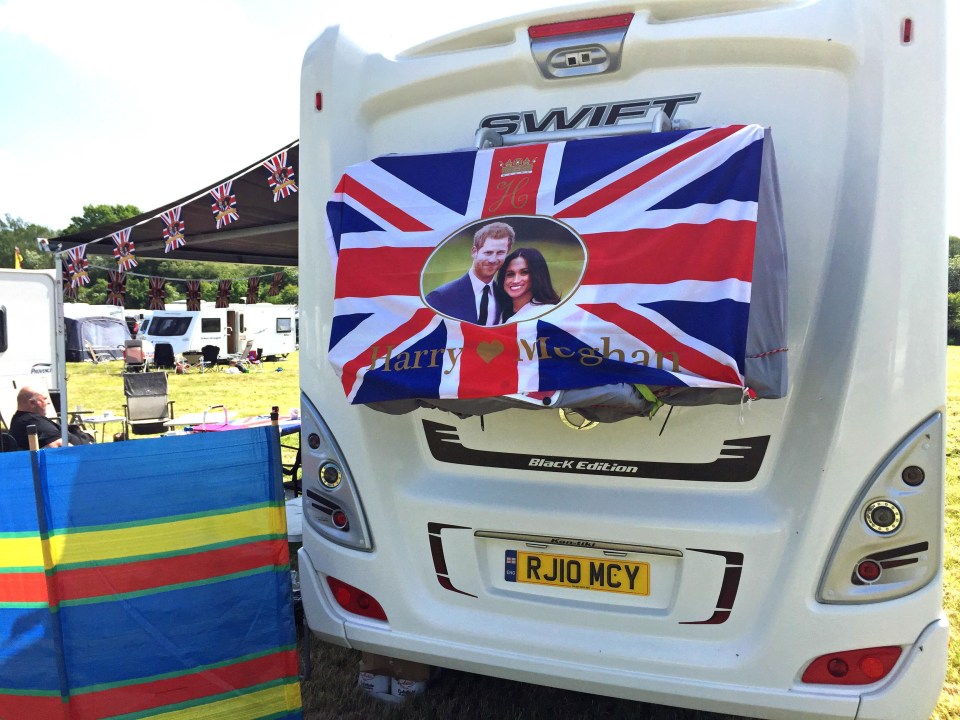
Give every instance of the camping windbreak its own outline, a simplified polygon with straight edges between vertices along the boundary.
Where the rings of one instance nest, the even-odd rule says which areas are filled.
[[[622,386],[669,398],[694,388],[703,398],[782,397],[786,392],[786,256],[773,149],[769,131],[757,125],[734,126],[428,154],[382,156],[347,168],[327,206],[328,242],[337,276],[329,355],[349,402],[390,406],[388,401],[542,397],[554,391]]]
[[[264,718],[292,720],[302,719],[284,508],[275,429],[262,429],[38,451],[0,454],[3,500],[0,504],[0,719],[91,720],[106,718]]]

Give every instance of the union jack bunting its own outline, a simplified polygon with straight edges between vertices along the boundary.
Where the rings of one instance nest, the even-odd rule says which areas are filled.
[[[71,283],[71,275],[65,274],[63,281],[63,298],[66,300],[77,300],[78,296],[77,288]],[[65,257],[63,261],[65,272],[66,274],[67,261]]]
[[[268,172],[268,183],[273,192],[273,198],[275,202],[297,192],[298,189],[293,179],[294,173],[292,166],[287,166],[287,151],[282,151],[261,164]]]
[[[68,258],[66,266],[67,273],[71,287],[75,289],[82,285],[86,285],[90,283],[90,279],[87,270],[89,263],[85,257],[86,245],[83,245],[72,248],[67,252]]]
[[[111,235],[115,246],[113,254],[118,263],[119,270],[128,271],[137,266],[134,243],[130,239],[132,228],[125,228]]]
[[[278,271],[273,274],[270,287],[268,292],[268,296],[273,297],[278,296],[280,293],[283,281],[283,271]]]
[[[259,298],[259,294],[260,276],[253,276],[248,278],[248,282],[246,300],[246,304],[254,304],[258,302]]]
[[[108,271],[109,278],[107,304],[123,307],[126,287],[126,276],[124,272],[120,271]]]
[[[186,309],[189,311],[199,311],[201,307],[201,297],[200,280],[188,280],[186,283]]]
[[[622,383],[667,388],[698,388],[777,398],[786,393],[785,327],[786,261],[771,138],[763,128],[753,124],[422,155],[389,155],[348,167],[327,205],[327,237],[335,273],[334,306],[328,356],[351,403],[369,403],[412,398],[469,399],[586,388]],[[492,277],[489,305],[471,287],[470,274]],[[475,235],[490,245],[472,249]]]
[[[220,308],[228,308],[230,301],[230,297],[232,286],[232,280],[219,280],[215,307]]]
[[[210,193],[214,200],[212,207],[213,214],[216,222],[216,228],[219,229],[240,218],[236,207],[236,197],[231,194],[232,180],[231,180],[211,190]]]
[[[162,277],[152,276],[149,279],[149,296],[150,300],[149,307],[150,310],[165,310],[166,288],[166,279]]]
[[[163,252],[168,253],[185,245],[184,230],[185,232],[185,224],[181,219],[182,206],[177,207],[163,212],[160,217],[164,225],[163,236],[165,244]]]

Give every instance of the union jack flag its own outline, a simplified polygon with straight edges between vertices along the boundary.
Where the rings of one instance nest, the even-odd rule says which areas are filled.
[[[625,383],[673,387],[723,388],[750,393],[751,363],[769,361],[784,350],[785,258],[770,140],[762,127],[751,125],[679,131],[422,155],[388,155],[347,168],[327,206],[328,241],[336,274],[329,358],[351,403],[369,403],[406,398],[478,398]],[[488,326],[460,319],[429,305],[434,270],[463,275],[472,265],[471,243],[455,246],[455,239],[497,219],[518,226],[512,248],[537,247],[552,273],[579,262],[579,272],[567,272],[553,299],[535,316]],[[760,346],[746,330],[755,316],[773,318]],[[567,229],[566,245],[542,240],[556,225]],[[758,214],[773,217],[774,228],[758,232]],[[761,288],[754,279],[755,261],[764,266]],[[779,397],[773,389],[760,397]],[[773,251],[754,252],[762,244]]]
[[[162,277],[152,276],[149,279],[149,296],[150,300],[149,307],[150,310],[165,310],[166,288],[166,279]]]
[[[230,301],[230,297],[232,285],[232,280],[224,279],[218,281],[218,287],[215,307],[220,308],[228,308]]]
[[[128,271],[137,266],[134,243],[130,239],[132,228],[125,228],[111,235],[115,246],[113,254],[121,271]]]
[[[63,260],[64,269],[63,288],[63,298],[66,300],[77,300],[78,296],[77,288],[72,283],[71,279],[72,277],[69,273],[68,261],[65,257]]]
[[[86,285],[90,283],[90,279],[87,270],[89,266],[89,261],[85,258],[86,244],[72,248],[67,252],[68,258],[66,264],[66,269],[70,284],[74,291],[82,285]]]
[[[182,206],[177,207],[163,212],[160,217],[164,225],[163,236],[165,243],[164,252],[168,253],[185,245],[184,230],[185,232],[185,224],[181,219]]]
[[[214,202],[211,207],[216,221],[216,228],[219,229],[240,218],[236,206],[236,197],[231,194],[232,184],[232,180],[212,189],[210,193],[214,200]]]
[[[107,304],[123,307],[124,302],[126,279],[125,273],[121,271],[108,271],[109,278]]]
[[[248,279],[248,283],[246,301],[247,304],[254,304],[258,302],[259,296],[260,276],[253,276]]]
[[[270,287],[268,292],[268,296],[273,297],[278,296],[280,293],[284,277],[282,271],[278,271],[273,274]]]
[[[282,151],[261,164],[268,172],[268,183],[273,192],[273,198],[275,202],[297,192],[298,189],[293,179],[294,173],[292,166],[287,166],[287,151]]]
[[[188,280],[186,283],[186,309],[189,311],[199,311],[201,308],[201,295],[200,280]]]

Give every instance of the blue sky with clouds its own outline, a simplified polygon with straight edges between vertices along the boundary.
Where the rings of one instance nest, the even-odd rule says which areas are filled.
[[[0,0],[0,205],[0,212],[60,230],[87,204],[136,204],[144,211],[183,196],[236,171],[298,137],[299,70],[304,50],[326,25],[339,21],[366,45],[389,53],[446,31],[535,7],[572,3],[559,0],[487,0],[483,3],[453,3],[448,0],[369,1],[336,4],[328,0],[166,0],[162,4],[121,0]],[[951,136],[948,160],[949,175],[948,232],[960,236],[960,142]],[[958,128],[960,60],[954,50],[949,67],[956,69],[951,79],[948,128]],[[949,0],[948,37],[960,37],[960,2]]]

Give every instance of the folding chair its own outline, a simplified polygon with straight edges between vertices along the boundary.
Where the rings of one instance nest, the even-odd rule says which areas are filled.
[[[176,361],[171,343],[156,343],[154,350],[154,356],[153,365],[155,369],[166,368],[174,369],[176,365]]]
[[[124,365],[123,372],[142,372],[146,370],[146,358],[144,353],[142,340],[131,340],[124,340],[124,356],[123,354]]]
[[[218,363],[220,349],[218,346],[206,345],[201,348],[203,359],[203,367],[210,367],[216,370],[219,370]]]
[[[162,372],[145,372],[123,375],[124,392],[127,402],[124,406],[125,422],[125,434],[128,438],[131,432],[136,435],[159,434],[167,429],[165,422],[173,419],[173,402],[168,398],[167,375]]]

